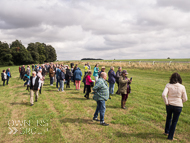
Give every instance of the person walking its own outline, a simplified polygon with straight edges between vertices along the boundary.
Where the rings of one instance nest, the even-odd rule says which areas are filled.
[[[119,95],[120,93],[122,97],[121,102],[121,108],[126,109],[125,105],[128,97],[129,92],[130,94],[129,85],[132,81],[132,78],[131,80],[127,78],[127,76],[128,72],[125,70],[123,70],[121,75],[119,79],[119,91],[118,89]]]
[[[107,101],[109,97],[109,91],[108,86],[106,81],[107,75],[104,71],[103,73],[102,71],[101,76],[97,81],[94,87],[93,88],[94,94],[93,98],[97,103],[97,105],[96,110],[94,114],[93,121],[99,121],[98,118],[98,113],[100,113],[100,125],[106,126],[110,125],[104,122],[105,109],[106,111],[105,101]]]
[[[85,86],[87,89],[86,94],[83,96],[88,99],[89,99],[89,94],[91,91],[91,85],[93,82],[91,79],[92,72],[91,71],[87,71],[89,72],[85,75],[84,79],[85,77],[86,83],[85,81]]]
[[[32,64],[32,71],[34,71],[34,64]]]
[[[27,69],[24,76],[23,81],[27,81],[24,83],[24,86],[27,85],[26,91],[27,89],[29,91],[30,77],[30,74],[29,69],[28,67]]]
[[[89,70],[91,70],[91,66],[90,66],[89,62],[87,63],[88,69]]]
[[[122,71],[121,73],[122,68],[120,67],[118,67],[118,71],[116,73],[116,82],[118,86],[118,90],[119,88],[119,76],[120,78]],[[117,89],[116,95],[117,94],[119,94]]]
[[[53,67],[52,65],[49,69],[49,73],[50,81],[50,86],[53,86],[53,82],[54,72]]]
[[[37,102],[38,98],[38,90],[40,90],[41,85],[39,77],[36,76],[36,72],[34,71],[33,70],[32,75],[30,78],[30,82],[31,80],[30,85],[30,102],[32,107],[34,105],[33,101],[33,97],[35,93],[35,102]]]
[[[85,76],[88,72],[88,67],[86,63],[84,66],[84,74]]]
[[[11,78],[11,74],[10,69],[9,67],[6,71],[7,77],[7,84],[6,82],[7,86],[9,84],[8,81],[9,83],[9,78]]]
[[[109,87],[109,95],[113,95],[114,91],[115,81],[116,76],[114,71],[114,67],[110,67],[110,72],[109,70],[108,75],[109,79],[108,77]],[[111,99],[111,97],[108,98]]]
[[[76,90],[80,90],[80,85],[81,81],[82,73],[80,69],[80,67],[79,69],[77,65],[75,72],[74,70],[74,76],[76,88]]]
[[[93,77],[94,75],[95,81],[95,83],[98,79],[98,75],[99,71],[98,64],[96,64],[94,68]]]
[[[62,92],[64,92],[64,88],[65,76],[64,70],[66,69],[62,68],[59,76],[60,78],[60,86],[58,90],[59,92],[61,88]]]
[[[168,136],[168,138],[166,139],[173,140],[177,140],[173,138],[176,126],[181,112],[182,111],[183,103],[187,101],[187,95],[186,91],[185,86],[182,85],[182,81],[181,76],[177,73],[173,73],[170,78],[170,82],[167,84],[166,85],[164,90],[162,94],[162,97],[166,106],[167,117],[166,118],[165,130],[164,134]]]
[[[4,69],[1,74],[1,77],[3,82],[3,86],[5,86],[5,82],[7,79],[7,75]]]

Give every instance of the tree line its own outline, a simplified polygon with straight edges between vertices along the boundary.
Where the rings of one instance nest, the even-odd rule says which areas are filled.
[[[43,43],[38,42],[34,43],[29,43],[27,48],[23,45],[21,41],[17,40],[14,40],[10,45],[5,42],[1,42],[0,40],[0,65],[20,65],[27,64],[38,63],[51,62],[56,61],[57,57],[56,53],[55,48],[50,45],[47,45]]]

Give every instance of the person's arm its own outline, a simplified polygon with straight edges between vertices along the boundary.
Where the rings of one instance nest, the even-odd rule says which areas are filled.
[[[102,83],[98,80],[93,88],[93,91],[95,92],[99,91],[97,90],[102,87]]]
[[[38,90],[40,90],[41,84],[40,78],[38,82],[39,82]]]
[[[125,84],[123,83],[128,83],[128,80],[123,80],[123,77],[120,77],[119,79],[119,83]]]
[[[96,73],[98,73],[99,72],[95,66],[94,71]]]
[[[187,101],[188,100],[186,91],[185,87],[184,87],[182,95],[182,101],[183,103]]]
[[[169,104],[168,101],[167,97],[166,97],[168,93],[168,89],[167,84],[162,94],[162,97],[165,103],[165,105],[168,105]]]

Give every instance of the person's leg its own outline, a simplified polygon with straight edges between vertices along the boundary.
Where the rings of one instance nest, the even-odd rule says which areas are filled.
[[[78,84],[78,90],[80,90],[80,86],[81,82],[79,79]]]
[[[60,86],[58,90],[60,91],[61,88],[62,90],[62,86],[63,80],[60,80]]]
[[[7,76],[7,84],[6,82],[7,86],[9,81],[9,76]]]
[[[166,106],[166,110],[167,114],[165,128],[165,133],[168,134],[169,134],[171,121],[172,117],[172,111],[173,113],[172,108],[172,106],[170,105],[168,106]]]
[[[38,90],[34,91],[35,93],[35,100],[37,103],[38,97]]]
[[[106,108],[105,106],[105,102],[106,101],[102,100],[100,102],[100,123],[103,123],[104,121],[104,116]]]
[[[84,82],[84,88],[83,93],[85,93],[86,85]]]
[[[97,104],[96,111],[95,111],[93,119],[97,119],[98,118],[99,108],[99,101],[97,101]]]
[[[63,80],[62,87],[62,91],[64,91],[64,82]]]
[[[56,88],[58,88],[58,79],[56,83]]]
[[[87,89],[86,98],[89,99],[90,87],[90,85],[86,85],[87,87]]]
[[[33,104],[33,100],[34,92],[33,90],[30,90],[30,103]]]
[[[3,80],[3,86],[5,86],[5,80]]]
[[[111,94],[114,94],[114,90],[115,84],[113,82],[112,87],[111,91],[112,89]]]
[[[51,83],[53,86],[53,77],[51,77]]]
[[[182,110],[182,107],[173,106],[173,116],[172,123],[170,127],[168,138],[168,139],[173,140],[173,137],[175,130],[179,117]]]
[[[78,80],[75,80],[76,89],[78,89]]]

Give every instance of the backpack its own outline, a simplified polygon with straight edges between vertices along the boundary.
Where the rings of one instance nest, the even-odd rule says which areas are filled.
[[[3,82],[4,80],[4,73],[1,73],[1,76]]]

